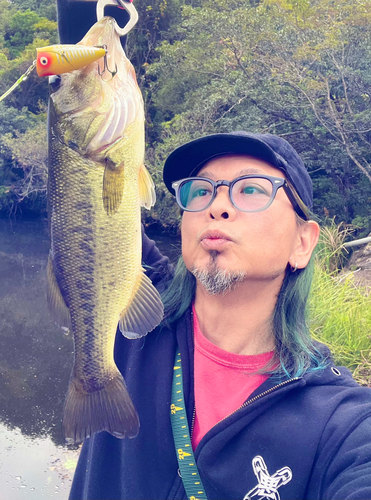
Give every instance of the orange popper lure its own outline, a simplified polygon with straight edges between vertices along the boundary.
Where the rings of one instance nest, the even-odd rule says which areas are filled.
[[[75,45],[53,45],[35,49],[38,51],[37,52],[36,68],[38,76],[42,77],[47,76],[57,75],[75,70],[84,67],[101,58],[106,56],[106,49],[103,47],[90,47]]]

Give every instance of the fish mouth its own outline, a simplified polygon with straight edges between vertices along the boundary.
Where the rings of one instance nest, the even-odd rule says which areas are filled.
[[[121,40],[116,31],[117,24],[114,18],[106,16],[92,26],[81,41],[76,44],[78,45],[90,47],[90,46],[106,48],[106,54],[105,58],[98,61],[99,71],[100,74],[104,75],[103,80],[110,81],[118,71],[125,71],[122,67],[126,65],[126,55],[121,44]]]
[[[89,157],[104,158],[110,150],[131,133],[130,131],[144,122],[144,114],[142,97],[137,83],[134,69],[126,56],[115,28],[116,22],[112,17],[105,17],[92,27],[77,46],[106,46],[106,60],[96,61],[76,71],[66,74],[58,91],[51,95],[56,109],[56,116],[62,124],[58,129],[58,133],[64,143],[68,145],[71,143],[70,135],[74,136],[74,141],[80,153]],[[73,131],[65,139],[65,129]]]

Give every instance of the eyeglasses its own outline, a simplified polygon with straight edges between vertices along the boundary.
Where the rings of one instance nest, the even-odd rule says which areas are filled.
[[[264,175],[246,175],[237,178],[231,181],[223,180],[214,181],[208,178],[198,177],[193,177],[182,179],[172,183],[176,196],[176,200],[181,209],[190,212],[198,212],[207,209],[213,202],[217,193],[217,189],[221,186],[227,186],[229,189],[229,197],[232,205],[240,211],[252,213],[266,210],[272,204],[279,188],[283,188],[294,209],[300,217],[307,220],[308,216],[295,197],[294,193],[290,188],[285,179]]]

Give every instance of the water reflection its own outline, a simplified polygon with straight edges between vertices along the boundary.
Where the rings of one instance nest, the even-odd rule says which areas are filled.
[[[77,456],[77,451],[65,446],[61,426],[63,406],[73,359],[73,344],[71,335],[67,336],[52,322],[46,307],[46,268],[49,245],[46,221],[24,221],[12,222],[0,219],[0,429],[0,481],[2,497],[11,500],[51,498],[51,492],[59,494],[59,498],[63,500],[67,498],[74,466],[73,457]],[[179,241],[149,230],[147,235],[156,240],[163,253],[176,260],[179,253]],[[66,469],[65,462],[71,467]]]
[[[25,437],[19,429],[10,430],[0,423],[0,475],[1,497],[8,500],[38,500],[55,498],[67,499],[78,457],[78,450],[69,450],[63,446],[56,447],[49,437],[41,438],[33,438]]]
[[[0,274],[1,278],[0,297],[0,420],[9,426],[16,426],[25,434],[30,436],[50,435],[53,441],[58,445],[63,443],[60,426],[60,417],[71,368],[73,351],[72,338],[66,337],[52,321],[46,308],[46,267],[49,244],[46,223],[40,222],[18,222],[12,225],[8,221],[0,220]]]

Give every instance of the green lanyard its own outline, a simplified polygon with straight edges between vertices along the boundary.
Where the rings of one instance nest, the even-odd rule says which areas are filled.
[[[174,440],[179,467],[183,483],[187,496],[189,500],[208,500],[198,471],[195,460],[191,443],[190,435],[184,399],[181,360],[180,350],[176,354],[172,387],[171,410],[171,421]]]

